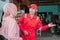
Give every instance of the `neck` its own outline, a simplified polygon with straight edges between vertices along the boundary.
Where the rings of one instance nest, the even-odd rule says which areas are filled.
[[[30,13],[31,18],[35,15],[32,13]]]

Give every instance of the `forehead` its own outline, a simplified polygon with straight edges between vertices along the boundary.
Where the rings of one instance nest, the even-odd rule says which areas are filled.
[[[32,10],[37,10],[34,8],[29,8]]]

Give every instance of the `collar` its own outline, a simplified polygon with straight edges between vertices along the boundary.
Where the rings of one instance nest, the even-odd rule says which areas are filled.
[[[30,14],[31,13],[28,13],[28,17],[31,18]],[[34,16],[32,18],[36,18],[37,17],[35,13]]]

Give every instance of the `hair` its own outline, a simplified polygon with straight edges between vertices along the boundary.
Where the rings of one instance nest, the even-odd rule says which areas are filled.
[[[20,5],[21,7],[21,11],[22,9],[25,10],[25,13],[29,13],[29,9],[27,5]]]
[[[18,3],[21,3],[23,1],[21,0],[17,0]]]

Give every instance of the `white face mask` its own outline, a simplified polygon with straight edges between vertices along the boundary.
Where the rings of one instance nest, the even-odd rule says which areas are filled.
[[[29,12],[34,13],[36,12],[36,10],[32,8],[31,9],[30,7]]]
[[[25,13],[25,10],[21,10],[21,13]]]

